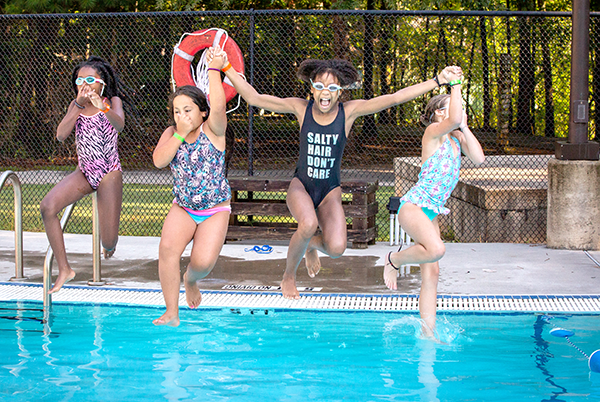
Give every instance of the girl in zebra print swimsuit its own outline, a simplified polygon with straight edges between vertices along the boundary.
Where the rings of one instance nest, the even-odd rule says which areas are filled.
[[[124,127],[123,93],[117,76],[110,64],[98,57],[92,56],[75,68],[72,75],[72,84],[76,97],[70,104],[65,115],[57,129],[57,139],[62,142],[75,130],[78,165],[75,171],[58,183],[42,200],[40,207],[47,236],[57,261],[59,270],[58,278],[49,293],[57,292],[67,282],[75,278],[75,273],[67,262],[63,233],[58,216],[59,212],[68,205],[78,201],[93,191],[97,191],[98,209],[100,220],[100,233],[105,259],[113,255],[118,239],[119,222],[122,200],[122,174],[117,145],[118,134]]]

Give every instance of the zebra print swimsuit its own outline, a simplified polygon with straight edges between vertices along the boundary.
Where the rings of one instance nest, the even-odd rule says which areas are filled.
[[[118,137],[118,133],[103,112],[99,112],[94,115],[88,116],[80,114],[76,122],[75,129],[78,159],[78,165],[80,169],[93,189],[96,190],[104,176],[110,172],[122,170],[119,158],[117,142]]]

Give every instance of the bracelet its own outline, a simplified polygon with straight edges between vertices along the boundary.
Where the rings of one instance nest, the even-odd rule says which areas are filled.
[[[440,86],[441,88],[437,74],[433,77],[433,79],[437,85],[439,89]]]
[[[226,66],[222,69],[220,70],[223,72],[225,72],[229,70],[232,66],[230,62],[228,62],[227,66]]]
[[[461,85],[462,83],[462,82],[459,78],[458,80],[454,80],[447,83],[446,85],[450,87],[454,86],[455,85]]]
[[[106,114],[111,108],[110,105],[109,105],[105,103],[103,103],[105,107],[104,111],[103,109],[100,109],[100,111]]]
[[[174,132],[173,137],[174,137],[179,140],[183,143],[185,142],[185,138],[180,135],[176,132]]]
[[[79,109],[83,109],[86,107],[81,105],[77,102],[76,98],[74,101],[75,106],[79,108]]]
[[[214,71],[221,72],[221,70],[216,68],[207,68],[207,71],[211,71],[210,70]]]

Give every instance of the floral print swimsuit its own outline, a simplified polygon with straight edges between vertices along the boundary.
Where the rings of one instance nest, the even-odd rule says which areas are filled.
[[[444,206],[447,200],[458,182],[461,162],[461,153],[460,142],[455,137],[449,136],[435,153],[424,162],[421,168],[418,181],[401,199],[401,207],[406,201],[420,207],[429,209],[436,214],[447,214],[451,211]],[[455,156],[450,138],[456,142],[458,149],[458,155]]]

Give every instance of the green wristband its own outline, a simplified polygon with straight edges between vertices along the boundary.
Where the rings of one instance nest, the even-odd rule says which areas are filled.
[[[455,85],[461,85],[462,83],[462,81],[460,79],[458,80],[451,81],[446,84],[447,85],[450,87],[454,86]]]
[[[185,138],[180,135],[176,132],[173,134],[173,138],[174,137],[182,142],[182,143],[185,142]]]

